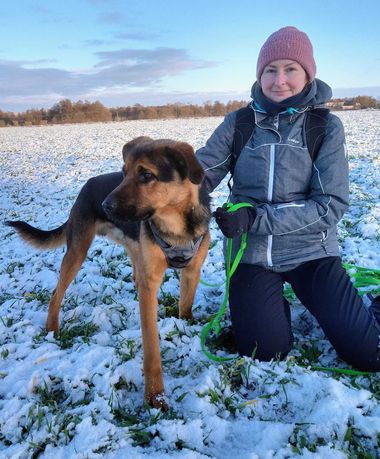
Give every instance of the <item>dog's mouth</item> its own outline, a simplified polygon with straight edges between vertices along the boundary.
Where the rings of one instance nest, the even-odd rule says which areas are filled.
[[[111,221],[120,222],[137,222],[147,220],[152,217],[154,213],[154,209],[150,208],[143,209],[139,209],[133,205],[129,205],[119,206],[116,200],[107,197],[102,203],[102,207],[106,215]]]
[[[145,221],[149,219],[153,216],[154,212],[154,211],[149,209],[145,211],[141,211],[132,215],[133,214],[126,214],[123,212],[118,213],[113,217],[114,219],[123,222],[136,222]]]

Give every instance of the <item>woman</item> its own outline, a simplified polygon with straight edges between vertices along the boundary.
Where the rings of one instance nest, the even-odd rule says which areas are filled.
[[[343,126],[338,117],[329,112],[324,137],[317,156],[313,162],[306,146],[304,127],[304,114],[313,108],[323,106],[332,96],[331,87],[317,78],[312,45],[307,35],[294,27],[285,27],[271,34],[261,49],[257,64],[257,81],[253,84],[251,108],[254,112],[255,128],[251,137],[241,152],[234,167],[231,202],[250,202],[254,207],[244,207],[233,213],[219,207],[215,213],[216,221],[225,236],[232,238],[235,254],[239,245],[241,232],[248,232],[248,243],[243,258],[231,280],[229,301],[233,328],[239,353],[263,360],[285,357],[291,349],[293,341],[289,305],[283,295],[283,283],[289,282],[300,301],[316,318],[340,357],[356,368],[369,371],[380,371],[380,296],[375,299],[370,308],[366,307],[352,285],[340,260],[336,226],[348,207],[348,165]],[[231,112],[215,131],[204,147],[197,151],[197,157],[204,168],[209,189],[213,190],[230,170],[236,117],[236,112]]]

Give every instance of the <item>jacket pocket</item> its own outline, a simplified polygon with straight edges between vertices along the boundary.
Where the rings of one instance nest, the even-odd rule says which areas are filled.
[[[318,257],[321,255],[321,251],[326,249],[322,249],[321,233],[317,233],[301,234],[293,233],[291,234],[276,236],[273,239],[272,258],[278,262],[283,263],[296,262],[300,260],[314,256]]]
[[[327,255],[329,255],[328,244],[328,230],[325,230],[321,232],[321,243],[322,247]]]
[[[305,204],[287,203],[283,203],[285,204],[276,205],[275,208],[277,210],[289,207],[305,207]]]

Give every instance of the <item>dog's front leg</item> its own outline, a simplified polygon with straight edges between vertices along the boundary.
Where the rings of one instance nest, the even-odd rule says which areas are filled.
[[[139,271],[139,300],[142,334],[144,360],[145,392],[145,399],[153,407],[167,410],[168,406],[165,399],[164,388],[161,364],[159,338],[157,325],[158,313],[157,314],[158,305],[157,296],[159,287],[162,281],[162,277],[166,266],[162,266],[162,269],[156,266],[156,272],[142,275]]]
[[[199,280],[202,266],[207,255],[210,239],[209,234],[206,234],[203,239],[202,243],[190,264],[181,271],[180,289],[179,312],[179,317],[185,319],[192,319],[192,307],[196,290]]]

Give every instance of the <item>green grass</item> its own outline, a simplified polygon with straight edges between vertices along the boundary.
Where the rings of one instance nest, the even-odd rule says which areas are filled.
[[[163,291],[161,287],[161,289],[159,301],[160,305],[164,308],[165,317],[177,317],[179,316],[179,312],[178,297],[171,294]]]
[[[51,388],[45,381],[44,381],[42,386],[37,386],[33,392],[38,395],[40,404],[48,407],[55,411],[57,410],[58,406],[62,404],[67,398],[67,396],[63,390],[60,385],[61,381],[56,380]]]
[[[33,301],[36,300],[44,304],[48,304],[50,301],[51,296],[51,292],[47,289],[43,289],[39,291],[26,293],[24,296],[26,304]]]
[[[110,261],[105,267],[101,268],[101,273],[103,277],[115,279],[120,279],[122,274],[121,270],[120,265],[121,264],[116,261]]]
[[[292,448],[292,452],[298,455],[303,456],[305,448],[308,452],[316,453],[319,446],[326,446],[326,441],[323,437],[318,437],[314,440],[310,440],[309,435],[307,432],[307,428],[313,424],[305,423],[296,423],[293,431],[288,441]]]
[[[318,347],[317,342],[310,340],[311,341],[304,342],[297,346],[297,350],[300,355],[295,357],[296,363],[303,365],[313,365],[318,364],[321,354],[322,356],[322,351]]]
[[[4,272],[8,274],[13,274],[17,267],[18,268],[23,268],[24,266],[24,264],[20,262],[10,262],[3,271]]]
[[[91,322],[81,323],[77,325],[71,326],[71,323],[76,320],[75,316],[74,318],[67,322],[62,324],[59,333],[58,339],[61,349],[67,349],[73,346],[74,342],[80,338],[83,343],[89,344],[91,336],[92,336],[99,331],[99,327]]]
[[[119,360],[126,361],[131,360],[135,358],[139,350],[139,346],[137,345],[133,339],[123,339],[115,348],[115,354],[121,359]]]
[[[13,327],[11,326],[15,323],[15,319],[12,317],[0,317],[0,320],[4,326],[5,327]]]
[[[48,445],[56,446],[69,443],[75,437],[75,427],[82,419],[79,414],[69,411],[76,406],[68,404],[68,396],[62,388],[62,381],[58,378],[49,381],[49,385],[45,380],[42,385],[34,388],[33,392],[36,399],[35,403],[31,405],[21,431],[21,440],[29,445],[29,457],[37,457],[45,450]],[[42,431],[46,431],[43,440],[37,442],[33,441],[36,431]]]

